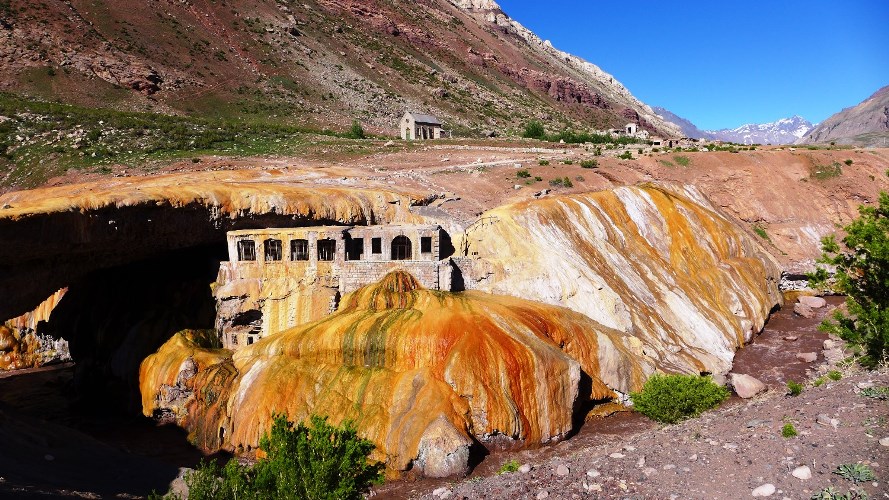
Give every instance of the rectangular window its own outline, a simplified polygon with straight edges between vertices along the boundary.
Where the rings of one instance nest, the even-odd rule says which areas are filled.
[[[256,261],[256,256],[255,241],[246,239],[237,241],[238,261]]]
[[[234,345],[238,345],[238,338],[237,334],[232,334],[231,337],[231,344]]]
[[[267,239],[264,243],[264,251],[265,261],[278,261],[282,260],[282,241],[277,239]]]
[[[364,238],[355,238],[348,241],[347,260],[360,260],[363,254],[364,248]]]
[[[382,242],[381,238],[372,238],[371,242],[372,250],[372,254],[382,254]]]
[[[432,237],[421,237],[421,253],[431,253],[432,251]]]
[[[291,261],[308,261],[309,259],[308,240],[304,239],[297,239],[291,241]]]
[[[247,339],[247,343],[248,345],[252,345],[254,342],[254,337],[252,336],[248,336]]]
[[[331,239],[324,239],[322,240],[318,240],[317,244],[318,246],[318,261],[333,261],[335,256],[336,250],[336,241]]]

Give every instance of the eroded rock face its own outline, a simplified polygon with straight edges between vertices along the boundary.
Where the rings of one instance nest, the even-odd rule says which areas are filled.
[[[140,374],[144,414],[171,414],[206,448],[255,446],[277,412],[299,421],[314,413],[329,415],[334,423],[353,418],[362,434],[376,443],[379,455],[393,471],[416,467],[433,477],[465,473],[473,437],[483,443],[506,440],[529,444],[562,439],[573,429],[574,415],[586,401],[614,398],[616,392],[636,391],[655,367],[636,347],[632,338],[567,309],[510,297],[474,292],[454,293],[423,290],[411,275],[396,270],[378,283],[344,296],[340,310],[325,319],[279,333],[237,351],[232,357],[198,348],[180,333],[143,362]],[[186,378],[180,376],[187,358],[194,359],[198,373]],[[188,398],[207,393],[219,395],[211,402]],[[232,378],[206,375],[213,372],[235,374]],[[182,390],[191,394],[180,398]]]
[[[619,188],[596,193],[563,196],[505,206],[485,213],[478,224],[468,230],[462,250],[473,262],[459,261],[467,269],[466,288],[516,296],[567,307],[632,337],[661,370],[691,373],[703,372],[722,373],[729,371],[735,350],[761,329],[771,309],[782,300],[776,288],[780,275],[778,265],[757,242],[711,206],[694,188],[644,186]]]

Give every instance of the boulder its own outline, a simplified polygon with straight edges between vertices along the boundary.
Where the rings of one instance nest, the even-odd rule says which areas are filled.
[[[802,303],[798,302],[794,306],[793,310],[795,314],[803,317],[808,319],[814,317],[814,311],[808,306]]]
[[[446,477],[456,475],[462,476],[468,472],[468,465],[470,449],[473,441],[456,429],[444,416],[440,416],[427,428],[419,442],[419,455],[416,464],[421,467],[425,476],[430,477]]]
[[[798,303],[807,306],[812,309],[818,309],[824,307],[827,303],[825,299],[821,297],[809,296],[800,296],[798,299]]]
[[[765,497],[773,495],[777,489],[773,484],[767,483],[755,488],[752,492],[752,497]]]
[[[810,363],[817,360],[817,353],[813,352],[807,352],[805,353],[798,353],[795,357],[799,360],[806,363]]]
[[[766,385],[762,382],[754,377],[744,374],[731,374],[730,377],[732,387],[738,396],[745,399],[751,398],[767,389]]]
[[[812,475],[811,469],[807,466],[801,466],[796,468],[792,471],[792,475],[797,478],[802,480],[806,480],[811,479]]]

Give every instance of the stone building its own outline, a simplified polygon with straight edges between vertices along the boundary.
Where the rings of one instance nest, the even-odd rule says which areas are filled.
[[[436,117],[429,115],[412,112],[406,112],[401,120],[400,125],[401,137],[405,140],[441,139],[442,135],[442,124]]]
[[[437,225],[387,225],[383,226],[332,226],[245,230],[232,231],[227,234],[229,261],[221,263],[218,277],[213,290],[217,303],[216,327],[220,332],[224,347],[234,349],[288,328],[317,320],[336,310],[342,296],[361,287],[378,281],[390,271],[400,268],[408,271],[427,289],[452,291],[452,279],[455,269],[450,257],[453,252],[449,236]]]

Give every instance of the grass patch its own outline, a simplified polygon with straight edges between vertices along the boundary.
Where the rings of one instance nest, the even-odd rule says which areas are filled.
[[[850,463],[838,466],[834,473],[845,479],[856,483],[872,481],[876,479],[872,469],[868,466],[860,463]]]
[[[675,167],[675,164],[667,160],[662,159],[657,161],[661,164],[666,167],[672,168]]]
[[[585,160],[581,161],[580,165],[581,167],[586,169],[590,169],[598,167],[598,161],[594,159],[590,160]]]
[[[836,370],[830,370],[827,375],[831,380],[836,381],[840,380],[842,377],[842,373]]]
[[[795,381],[791,380],[787,382],[788,394],[795,397],[801,394],[803,390],[803,385]]]
[[[810,178],[818,180],[826,180],[838,177],[842,175],[842,165],[838,162],[834,162],[829,165],[814,165],[809,168]]]
[[[704,411],[717,406],[729,396],[728,390],[716,384],[708,377],[689,375],[662,375],[656,374],[647,380],[641,392],[632,393],[631,397],[635,410],[656,421],[667,423],[674,423],[689,418],[698,416]]]
[[[682,155],[677,155],[673,157],[673,159],[676,163],[677,164],[681,166],[686,167],[690,165],[690,158],[686,156]]]
[[[770,241],[770,238],[766,231],[762,226],[758,224],[754,224],[753,227],[753,231],[759,236],[763,239]]]
[[[781,435],[785,438],[789,438],[794,437],[798,435],[797,431],[792,423],[786,423],[782,428]]]

